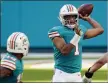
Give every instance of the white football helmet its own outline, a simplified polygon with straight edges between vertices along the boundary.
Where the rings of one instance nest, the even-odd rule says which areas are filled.
[[[65,21],[64,16],[69,15],[77,15],[76,22],[77,20],[77,24],[78,26],[78,21],[79,17],[77,8],[74,6],[70,4],[67,4],[63,6],[60,10],[59,15],[59,19],[62,24],[63,25],[64,25],[70,28],[74,28],[75,26],[75,24],[69,25],[70,24],[66,24],[66,19]]]
[[[8,37],[7,42],[7,51],[13,53],[23,53],[24,56],[27,56],[29,48],[29,41],[27,37],[24,33],[19,32],[15,32],[13,33]]]

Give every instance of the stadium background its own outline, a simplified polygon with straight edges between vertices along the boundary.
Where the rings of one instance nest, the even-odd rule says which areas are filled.
[[[49,29],[55,26],[61,25],[57,17],[58,17],[60,8],[65,4],[73,4],[78,8],[81,4],[88,3],[92,3],[94,6],[93,13],[92,11],[91,17],[92,17],[96,20],[102,25],[104,29],[104,33],[101,35],[91,39],[83,41],[83,64],[82,75],[83,75],[85,70],[89,67],[101,56],[107,51],[107,9],[107,2],[105,1],[1,1],[1,53],[3,54],[1,54],[3,57],[6,51],[6,41],[9,35],[13,32],[20,31],[20,32],[24,32],[28,37],[30,41],[30,51],[28,57],[24,57],[24,65],[25,63],[23,81],[26,82],[51,82],[52,77],[53,73],[53,64],[54,66],[53,57],[53,51],[51,42],[49,39],[47,34]],[[103,67],[97,72],[93,78],[93,81],[96,82],[104,82],[108,81],[107,78],[107,65],[106,65]],[[80,20],[80,24],[82,24],[86,26],[88,28],[90,28],[90,26],[87,22]]]

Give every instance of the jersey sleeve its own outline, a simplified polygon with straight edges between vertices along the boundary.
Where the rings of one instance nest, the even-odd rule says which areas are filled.
[[[51,29],[48,31],[48,36],[51,40],[55,39],[53,38],[59,36],[61,37],[59,30],[55,27]]]
[[[5,56],[5,58],[4,56],[2,60],[1,58],[1,66],[7,68],[11,70],[15,70],[16,69],[15,58],[13,58],[10,56]]]

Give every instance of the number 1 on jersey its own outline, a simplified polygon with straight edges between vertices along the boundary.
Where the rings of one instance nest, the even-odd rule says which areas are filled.
[[[76,44],[76,49],[74,54],[77,55],[79,55],[78,44]]]

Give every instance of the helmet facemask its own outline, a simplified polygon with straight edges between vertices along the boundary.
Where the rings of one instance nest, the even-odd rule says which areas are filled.
[[[66,15],[63,17],[64,23],[64,25],[70,28],[74,28],[77,23],[78,25],[78,15]]]

